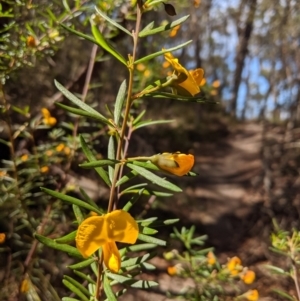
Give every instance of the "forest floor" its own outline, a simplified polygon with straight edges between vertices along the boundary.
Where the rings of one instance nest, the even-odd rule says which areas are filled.
[[[164,212],[164,217],[179,217],[182,225],[188,226],[195,225],[197,234],[208,234],[209,239],[205,247],[215,247],[215,253],[222,264],[226,263],[228,258],[234,256],[240,257],[244,265],[256,271],[257,281],[249,288],[257,288],[260,292],[261,300],[278,300],[271,291],[272,288],[278,288],[278,279],[271,275],[264,266],[272,263],[274,256],[269,250],[272,227],[271,222],[267,228],[261,219],[262,213],[265,209],[265,201],[263,183],[262,141],[263,127],[260,123],[248,122],[250,123],[235,124],[228,127],[228,132],[224,138],[217,141],[196,143],[193,149],[196,161],[194,169],[199,175],[195,177],[186,177],[181,180],[186,188],[182,194],[177,194],[170,199],[162,203],[160,207]],[[132,291],[132,296],[129,291],[121,300],[153,300],[157,301],[168,300],[165,296],[165,292],[179,293],[182,289],[192,285],[192,280],[167,275],[166,270],[170,262],[165,261],[162,257],[155,257],[151,262],[158,268],[153,273],[151,280],[157,281],[160,285],[151,291]],[[291,283],[281,280],[280,286],[287,290]]]

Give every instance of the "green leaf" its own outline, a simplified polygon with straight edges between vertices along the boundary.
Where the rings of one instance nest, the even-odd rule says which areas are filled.
[[[94,156],[92,151],[90,150],[81,134],[80,136],[80,140],[81,146],[85,155],[86,155],[87,159],[91,162],[96,160],[95,156]],[[98,168],[95,168],[96,171],[106,184],[110,187],[111,185],[111,183],[106,171],[101,167],[96,167]]]
[[[179,25],[184,22],[189,18],[189,15],[187,15],[175,21],[159,27],[155,28],[154,29],[150,28],[149,29],[145,28],[139,33],[139,37],[143,37],[155,34],[161,32],[169,30],[173,28],[178,25]],[[149,26],[151,24],[150,22]]]
[[[149,253],[146,254],[142,256],[137,257],[128,259],[129,260],[122,260],[121,264],[121,268],[129,267],[135,265],[140,264],[154,257],[154,252],[152,255]]]
[[[65,244],[69,243],[73,241],[75,241],[75,237],[76,237],[77,230],[74,231],[62,237],[54,239],[55,242],[57,243],[61,243]]]
[[[89,301],[89,298],[84,295],[79,288],[78,288],[73,284],[68,281],[69,280],[63,279],[62,281],[65,286],[74,293],[83,301]]]
[[[146,110],[144,110],[134,119],[133,124],[134,127],[142,118],[145,114],[146,112]]]
[[[154,229],[147,227],[143,227],[142,232],[142,234],[149,235],[153,235],[157,233],[158,231]]]
[[[124,276],[119,274],[107,273],[106,272],[107,277],[108,277],[113,280],[114,280],[118,283],[123,283],[129,285],[134,288],[143,288],[143,289],[152,287],[157,285],[159,284],[153,281],[138,280],[130,278]]]
[[[125,191],[133,190],[138,188],[142,188],[148,185],[147,183],[139,183],[141,184],[137,184],[129,187],[123,190],[122,193],[127,192]]]
[[[104,211],[103,212],[102,208],[98,208],[97,204],[90,198],[84,190],[80,187],[79,189],[84,199],[84,201],[85,201],[91,205],[92,206],[99,209],[102,213],[103,215]]]
[[[96,116],[104,122],[104,120],[106,124],[113,126],[110,121],[101,114],[91,107],[79,99],[73,94],[67,90],[64,86],[61,85],[58,81],[54,80],[55,85],[60,92],[73,103],[79,107],[83,110],[92,114]]]
[[[130,246],[126,246],[126,247],[119,250],[120,254],[121,257],[125,255],[128,252],[136,252],[149,250],[157,247],[157,244],[149,243],[144,243],[142,244],[138,244]]]
[[[111,45],[106,41],[102,34],[99,30],[97,25],[93,24],[93,22],[92,21],[91,27],[92,33],[98,45],[100,46],[112,55],[122,63],[126,66],[127,66],[127,63],[124,57]]]
[[[157,120],[153,121],[149,120],[150,121],[144,121],[140,122],[136,125],[134,126],[134,130],[136,130],[143,127],[148,126],[159,124],[162,124],[174,122],[176,120]]]
[[[66,30],[82,38],[95,44],[97,44],[96,40],[91,36],[89,35],[84,34],[61,23],[60,22],[60,26],[64,28]]]
[[[209,102],[202,97],[204,96],[198,96],[200,97],[194,96],[183,96],[165,92],[154,92],[152,93],[151,93],[143,95],[143,97],[163,98],[168,99],[183,101],[189,102],[204,103],[217,104],[217,102],[213,102],[211,101]]]
[[[177,186],[163,179],[144,168],[130,163],[127,163],[126,165],[133,170],[137,172],[142,176],[159,186],[163,187],[172,191],[179,192],[183,191]]]
[[[115,151],[115,147],[114,136],[110,136],[109,138],[108,147],[108,158],[111,159],[115,160],[115,155],[116,157]],[[110,166],[108,167],[109,177],[111,182],[113,181],[114,173],[114,168]]]
[[[75,274],[83,279],[88,281],[89,283],[96,284],[96,283],[97,282],[92,279],[91,278],[89,275],[87,275],[84,273],[74,270],[74,272]]]
[[[151,22],[142,29],[139,33],[139,37],[141,37],[145,36],[144,34],[148,31],[150,31],[154,26],[154,21]]]
[[[123,208],[122,208],[123,210],[128,212],[131,208],[138,200],[142,194],[142,193],[144,189],[145,188],[143,188],[139,190],[137,194],[131,197],[129,201],[125,204]]]
[[[279,289],[272,289],[272,291],[283,297],[288,299],[289,300],[295,301],[298,299],[296,299],[285,292]]]
[[[87,259],[78,263],[68,266],[71,269],[75,270],[84,268],[88,266],[97,260],[96,258],[89,258],[91,259]]]
[[[177,50],[186,46],[192,42],[192,40],[191,40],[189,41],[188,41],[179,45],[178,46],[163,50],[160,51],[144,57],[135,61],[134,64],[137,64],[148,61],[167,52],[171,52]]]
[[[38,234],[34,234],[34,237],[40,242],[47,246],[67,253],[71,255],[72,256],[82,258],[82,256],[78,250],[77,249],[77,248],[70,246],[66,244],[60,244],[51,239]]]
[[[121,161],[113,160],[104,159],[102,160],[98,160],[86,163],[79,164],[80,167],[85,168],[93,168],[98,167],[113,166]]]
[[[100,121],[111,126],[111,124],[107,119],[103,118],[101,118],[98,114],[94,114],[81,109],[79,109],[72,107],[59,103],[55,103],[55,105],[63,109],[64,110],[76,115],[82,116],[95,119]]]
[[[288,273],[283,269],[275,266],[269,265],[264,265],[266,268],[270,270],[274,273],[281,275],[288,275]]]
[[[166,241],[164,241],[160,239],[155,238],[141,233],[139,233],[138,238],[139,240],[149,243],[155,244],[161,246],[166,246]]]
[[[117,299],[114,294],[111,287],[110,282],[107,277],[107,273],[105,273],[104,276],[104,290],[107,297],[109,301],[117,301]]]
[[[68,297],[64,297],[63,296],[62,301],[81,301],[79,300],[74,298]]]
[[[80,223],[81,225],[81,223],[84,219],[83,213],[82,212],[79,206],[73,204],[72,206],[74,214],[79,225]]]
[[[131,285],[131,287],[136,288],[145,289],[153,287],[158,286],[158,283],[154,281],[147,281],[143,280],[139,280],[137,281]]]
[[[41,187],[41,190],[50,195],[63,201],[68,202],[72,204],[74,204],[78,206],[86,209],[90,211],[94,211],[100,215],[102,214],[102,211],[76,198],[60,193],[43,187]]]
[[[108,17],[105,13],[100,10],[95,6],[95,9],[97,13],[111,24],[115,27],[119,28],[119,29],[132,37],[132,34],[126,29],[118,23],[116,22],[112,19]]]
[[[122,178],[117,181],[116,186],[117,187],[125,183],[133,178],[137,176],[138,173],[133,171],[130,171],[130,172],[123,176],[122,177]]]
[[[114,113],[114,121],[117,126],[119,126],[119,122],[123,107],[124,101],[125,101],[126,91],[127,86],[126,85],[126,80],[124,80],[121,85],[118,92],[116,99]]]
[[[64,274],[63,278],[68,281],[72,284],[84,294],[87,296],[91,295],[90,294],[88,290],[81,284],[77,281],[69,276],[65,275]]]

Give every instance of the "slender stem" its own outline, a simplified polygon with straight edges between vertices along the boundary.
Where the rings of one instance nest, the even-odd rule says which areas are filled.
[[[292,260],[293,276],[294,277],[292,277],[294,281],[297,294],[298,300],[300,301],[300,290],[298,281],[298,277],[297,268],[295,263],[293,259]]]
[[[97,277],[96,290],[95,294],[96,300],[100,300],[101,296],[101,288],[102,284],[101,279],[103,267],[103,250],[100,257],[100,258],[98,262],[98,273]]]

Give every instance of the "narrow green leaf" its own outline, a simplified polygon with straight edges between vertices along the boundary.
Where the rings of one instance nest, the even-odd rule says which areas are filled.
[[[117,299],[114,294],[111,287],[110,282],[107,277],[107,273],[105,273],[104,276],[104,290],[107,297],[109,301],[117,301]]]
[[[105,275],[109,278],[118,282],[119,283],[126,283],[135,281],[137,281],[133,279],[119,274],[115,274],[110,272],[106,272]]]
[[[144,244],[140,244],[129,246],[128,246],[119,250],[120,254],[121,257],[125,255],[128,252],[133,252],[144,251],[152,249],[157,247],[157,244],[149,243],[142,243]]]
[[[139,280],[137,281],[131,285],[131,287],[136,288],[145,289],[153,287],[158,286],[158,283],[154,281],[147,281],[143,280]]]
[[[89,283],[96,284],[96,283],[97,282],[92,279],[91,278],[89,275],[87,275],[84,273],[74,270],[74,273],[81,278],[88,281]]]
[[[134,130],[136,130],[143,127],[148,126],[159,124],[164,124],[173,122],[176,120],[158,120],[152,121],[148,120],[150,121],[144,121],[140,122],[136,125],[134,126]]]
[[[88,112],[94,115],[96,115],[103,120],[105,120],[107,124],[113,126],[110,121],[97,111],[79,99],[73,94],[67,90],[64,86],[61,85],[58,81],[54,80],[55,85],[60,92],[73,103],[79,107],[83,110]]]
[[[104,159],[102,160],[98,160],[86,163],[79,164],[80,167],[85,168],[93,168],[98,167],[113,166],[121,161],[113,160]]]
[[[108,144],[108,159],[112,159],[115,160],[115,147],[114,136],[110,136]],[[114,173],[114,168],[110,166],[108,167],[109,177],[111,182],[113,181]]]
[[[142,29],[139,33],[139,37],[143,37],[146,32],[151,30],[154,26],[154,21],[151,22]]]
[[[79,225],[80,223],[81,225],[81,223],[84,219],[83,213],[82,212],[79,206],[73,204],[72,206],[74,214]]]
[[[288,299],[289,300],[295,301],[298,299],[296,299],[285,292],[279,289],[272,289],[272,291],[283,297]]]
[[[148,188],[143,190],[142,194],[147,196],[154,195],[160,197],[168,197],[173,195],[173,193],[168,193],[156,191],[152,190]],[[131,189],[133,190],[128,190],[124,193],[123,191],[122,194],[135,194],[139,193],[140,190],[136,189]]]
[[[92,33],[98,45],[100,46],[112,55],[122,63],[126,66],[127,66],[127,63],[124,57],[111,45],[106,41],[102,34],[99,30],[97,26],[98,25],[93,24],[93,22],[92,21],[91,27]]]
[[[144,110],[134,119],[133,123],[133,127],[134,126],[142,119],[146,112],[146,110]]]
[[[114,113],[114,121],[117,126],[119,126],[119,122],[123,107],[123,106],[125,99],[127,86],[126,85],[126,80],[124,80],[121,85],[118,92],[116,99]]]
[[[144,57],[135,61],[134,64],[137,64],[148,61],[167,52],[171,52],[177,50],[186,46],[192,42],[192,40],[191,40],[174,47],[173,47],[169,49],[162,50],[158,52],[152,54]]]
[[[142,234],[149,235],[153,235],[157,233],[158,231],[154,229],[147,227],[143,227],[142,232]]]
[[[47,246],[67,253],[71,255],[72,256],[82,258],[82,256],[78,250],[77,249],[77,248],[70,246],[66,244],[60,244],[51,239],[38,234],[34,234],[34,237],[40,242]]]
[[[86,209],[90,211],[94,211],[98,213],[100,216],[102,213],[102,211],[76,198],[60,193],[43,187],[39,188],[46,193],[50,195],[63,201],[68,202],[72,204],[74,204],[78,206]]]
[[[148,270],[156,270],[156,267],[153,265],[149,263],[145,262],[143,262],[142,264],[141,262],[141,267]]]
[[[143,37],[155,34],[161,32],[169,30],[173,28],[178,25],[179,25],[184,22],[189,18],[189,15],[187,15],[177,20],[167,24],[153,29],[151,28],[147,29],[145,28],[139,33],[139,37]],[[150,22],[149,26],[151,24]]]
[[[156,175],[144,168],[130,163],[127,163],[126,165],[133,170],[137,172],[142,176],[159,186],[163,187],[172,191],[179,192],[183,191],[177,186]]]
[[[81,289],[79,289],[67,280],[65,279],[62,280],[62,281],[65,286],[74,293],[83,301],[89,301],[89,298],[84,295],[80,290]]]
[[[166,241],[164,241],[160,239],[155,238],[141,233],[139,233],[138,238],[139,240],[149,243],[156,244],[160,246],[166,246]]]
[[[114,20],[110,18],[103,12],[95,6],[95,9],[97,13],[111,24],[115,27],[120,29],[120,30],[124,32],[132,37],[132,34],[125,28],[118,23],[114,21]]]
[[[102,213],[103,214],[104,212],[101,207],[100,209],[95,202],[90,198],[84,190],[80,187],[79,189],[84,199],[84,201],[86,201],[88,203],[92,206],[99,209]]]
[[[81,284],[77,281],[69,276],[65,275],[64,274],[63,278],[68,281],[81,291],[81,292],[87,296],[91,295],[90,294],[88,290]]]
[[[78,263],[68,266],[71,269],[75,270],[84,268],[88,266],[97,260],[96,258],[89,258],[91,259],[87,259]]]
[[[62,301],[80,301],[80,300],[70,297],[64,297],[63,296]]]
[[[60,22],[60,26],[64,28],[66,30],[82,38],[95,44],[97,44],[96,40],[91,36],[89,35],[87,35],[75,30],[75,29],[69,27],[61,23]]]
[[[95,119],[100,121],[106,124],[111,126],[111,123],[106,119],[99,116],[98,114],[94,114],[81,109],[71,107],[57,102],[55,105],[63,109],[64,110],[76,115],[81,116],[82,116]]]
[[[130,198],[130,199],[125,205],[123,208],[123,210],[128,212],[131,208],[138,200],[142,194],[142,193],[144,189],[142,189],[144,188],[140,189],[138,193]]]
[[[121,264],[121,268],[129,267],[133,265],[140,264],[154,257],[154,252],[152,255],[149,253],[146,254],[142,256],[137,257],[128,259],[129,260],[122,260]]]
[[[168,99],[183,101],[187,102],[206,103],[213,104],[217,104],[217,102],[208,101],[201,96],[197,97],[198,96],[188,96],[176,95],[171,93],[163,92],[154,92],[152,93],[151,93],[143,95],[143,97],[163,98]]]
[[[80,140],[81,146],[87,158],[90,162],[95,161],[96,161],[96,159],[92,152],[89,148],[84,139],[81,134],[80,136]],[[111,183],[106,171],[101,167],[98,167],[94,169],[96,170],[96,171],[106,184],[110,187],[111,185]]]
[[[123,184],[137,176],[138,173],[133,171],[130,171],[130,172],[123,176],[122,177],[122,178],[117,181],[116,186],[117,187]]]
[[[61,243],[65,244],[69,243],[73,241],[75,241],[75,237],[76,237],[77,230],[74,231],[62,237],[54,239],[55,242],[57,243]]]
[[[130,190],[134,190],[135,189],[144,187],[148,185],[147,183],[142,183],[138,184],[131,186],[127,188],[122,191],[123,193]]]

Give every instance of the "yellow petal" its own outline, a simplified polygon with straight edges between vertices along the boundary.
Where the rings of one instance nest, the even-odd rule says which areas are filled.
[[[170,173],[178,176],[182,176],[188,173],[192,168],[194,164],[194,156],[190,154],[173,153],[164,153],[162,154],[153,156],[151,159],[151,162],[161,169]]]
[[[105,220],[105,216],[93,216],[86,219],[82,222],[78,228],[75,240],[77,249],[79,250],[83,257],[88,257],[94,253],[98,249],[102,246],[109,241],[107,234],[107,230]]]
[[[42,114],[45,119],[49,118],[51,116],[49,110],[45,108],[42,108],[41,110]]]
[[[252,284],[254,282],[255,278],[255,272],[251,270],[247,270],[244,274],[241,275],[241,278],[245,284]]]
[[[128,212],[121,210],[116,210],[112,212],[105,215],[107,226],[107,235],[110,241],[115,241],[132,244],[136,242],[138,235],[139,231],[138,230],[138,226],[136,222],[133,218]]]
[[[203,79],[204,74],[204,70],[200,68],[197,69],[189,71],[197,85],[200,86]]]
[[[115,273],[118,273],[120,266],[121,260],[119,252],[115,242],[108,242],[102,246],[104,263],[108,269]]]

